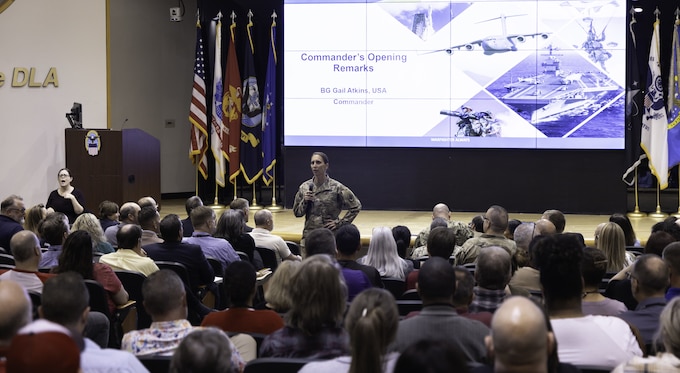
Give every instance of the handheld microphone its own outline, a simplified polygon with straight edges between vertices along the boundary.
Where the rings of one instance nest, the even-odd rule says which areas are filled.
[[[120,125],[120,130],[122,130],[127,122],[128,122],[128,118],[125,118],[121,126]]]
[[[306,210],[306,214],[308,215],[310,213],[312,206],[313,201],[307,201]],[[310,184],[309,187],[309,192],[313,192],[313,184]]]

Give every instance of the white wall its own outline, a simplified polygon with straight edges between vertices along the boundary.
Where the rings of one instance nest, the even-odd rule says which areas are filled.
[[[83,117],[85,126],[93,128],[106,128],[106,0],[23,0],[16,1],[0,15],[0,72],[4,73],[6,81],[0,88],[0,173],[0,199],[12,194],[22,194],[27,206],[46,201],[49,192],[57,187],[56,179],[58,171],[65,163],[64,140],[64,129],[70,127],[64,113],[69,112],[74,101],[83,103]],[[35,87],[12,87],[12,72],[15,67],[36,68],[36,82],[42,83],[51,66],[56,68],[59,86]],[[74,175],[76,186],[79,175]]]

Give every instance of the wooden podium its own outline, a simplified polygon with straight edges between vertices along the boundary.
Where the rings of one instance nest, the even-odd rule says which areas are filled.
[[[141,129],[125,129],[121,131],[104,129],[78,129],[66,128],[65,135],[66,167],[70,168],[73,179],[73,185],[83,192],[86,201],[85,210],[98,215],[100,203],[105,200],[116,202],[119,206],[128,201],[137,201],[141,196],[152,196],[156,201],[160,201],[160,141]]]

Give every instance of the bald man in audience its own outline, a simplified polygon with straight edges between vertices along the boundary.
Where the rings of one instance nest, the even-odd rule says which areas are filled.
[[[282,260],[292,260],[301,261],[301,256],[296,255],[291,252],[286,243],[281,237],[271,233],[274,227],[273,214],[268,209],[263,209],[256,212],[254,216],[254,220],[256,227],[248,234],[253,238],[256,247],[265,248],[271,250],[275,253],[277,261],[280,264]]]
[[[652,254],[646,254],[639,257],[633,265],[631,276],[631,288],[633,295],[638,302],[637,307],[632,311],[627,311],[617,316],[621,318],[638,329],[645,344],[649,345],[653,342],[655,333],[658,329],[660,316],[666,304],[665,292],[669,284],[669,269],[665,262],[657,256]]]
[[[680,242],[673,242],[664,248],[662,256],[664,261],[668,266],[670,273],[670,286],[665,295],[666,300],[669,301],[673,298],[680,295]]]
[[[487,211],[484,216],[484,235],[470,239],[455,253],[457,266],[476,262],[481,248],[491,246],[503,247],[511,256],[515,254],[517,247],[514,241],[505,238],[504,234],[508,224],[508,214],[504,207],[493,205]]]
[[[553,209],[545,211],[540,219],[546,219],[550,221],[554,224],[557,234],[560,234],[564,232],[566,225],[566,220],[565,216],[561,211]]]
[[[138,226],[134,224],[129,224],[121,227],[117,234],[117,240],[119,244],[119,249],[115,252],[101,256],[99,262],[106,264],[117,270],[123,270],[139,272],[146,276],[159,270],[159,268],[152,259],[148,257],[141,247],[142,233],[142,229]]]
[[[474,298],[469,308],[471,312],[487,312],[494,313],[507,296],[506,287],[510,280],[512,268],[510,255],[504,248],[496,246],[485,247],[480,249],[479,255],[475,272],[475,277],[477,284],[473,290]]]
[[[108,242],[115,248],[119,247],[118,246],[116,235],[120,227],[126,224],[138,224],[138,217],[141,207],[137,203],[133,202],[126,202],[121,206],[119,214],[120,214],[119,223],[107,228],[105,232],[105,236]]]
[[[0,281],[0,315],[0,370],[4,371],[5,357],[11,341],[20,329],[32,321],[31,302],[25,289],[18,284],[10,280]]]
[[[534,373],[548,373],[548,358],[555,347],[555,338],[552,332],[548,331],[544,314],[532,301],[523,297],[511,297],[504,302],[494,315],[491,328],[491,334],[485,338],[485,342],[489,356],[494,358],[493,368],[489,367],[473,370],[473,372],[486,372],[505,373],[509,372]]]
[[[538,235],[547,236],[556,234],[557,232],[555,225],[550,220],[541,218],[535,224],[536,235]]]
[[[153,207],[156,211],[159,211],[159,206],[155,199],[154,198],[149,196],[144,196],[146,197],[141,197],[137,202],[138,206],[139,205],[140,209],[149,206]]]
[[[15,261],[15,268],[7,271],[0,275],[0,281],[11,280],[21,285],[25,289],[30,292],[41,293],[42,291],[44,282],[49,278],[54,276],[53,274],[43,273],[38,271],[40,261],[42,254],[39,241],[36,235],[32,231],[25,230],[17,233],[13,236],[10,242]]]
[[[451,220],[451,213],[449,207],[443,203],[439,203],[434,206],[432,214],[432,219],[441,218],[447,222],[447,226],[453,230],[456,236],[456,245],[461,246],[469,239],[473,237],[473,231],[466,223],[458,221]],[[414,247],[426,246],[428,237],[431,227],[429,226],[420,232],[416,238]]]

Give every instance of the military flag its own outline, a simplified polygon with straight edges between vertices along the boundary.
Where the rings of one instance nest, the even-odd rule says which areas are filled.
[[[241,171],[247,183],[252,184],[262,175],[261,150],[261,141],[262,109],[259,90],[255,71],[254,58],[254,50],[252,34],[253,25],[252,18],[252,13],[250,10],[248,14],[249,20],[247,27],[247,32],[248,40],[245,44],[245,54],[242,109],[241,132],[241,146],[240,153]]]
[[[642,123],[641,140],[641,146],[649,160],[649,166],[652,172],[656,177],[658,181],[660,189],[665,189],[668,185],[668,154],[667,131],[668,124],[663,96],[663,80],[660,73],[659,44],[660,43],[659,32],[659,22],[658,17],[653,26],[653,31],[648,61],[647,91],[644,97],[644,110]]]
[[[205,180],[208,176],[208,166],[206,152],[208,147],[207,142],[208,134],[207,117],[206,94],[204,49],[200,23],[197,19],[197,27],[193,84],[189,120],[191,124],[190,143],[190,150],[189,155],[193,162],[197,167]]]
[[[624,172],[623,181],[627,184],[632,186],[635,180],[635,169],[640,165],[640,160],[646,157],[640,150],[641,137],[642,107],[642,95],[639,73],[636,44],[636,39],[633,27],[636,22],[633,9],[631,9],[631,19],[629,23],[629,32],[627,35],[627,44],[626,48],[627,54],[626,85],[627,83],[626,96],[626,131],[625,135],[626,143],[626,164],[629,168]]]
[[[223,111],[222,107],[223,93],[222,69],[221,60],[221,31],[222,25],[221,21],[222,15],[220,11],[217,19],[215,31],[215,44],[214,63],[213,86],[211,140],[211,148],[215,161],[215,182],[220,186],[224,188],[225,184],[226,162],[225,157],[222,153],[223,145]]]
[[[225,80],[227,86],[224,92],[223,103],[222,107],[225,120],[226,133],[223,145],[223,150],[226,154],[229,162],[229,181],[234,184],[236,178],[240,172],[240,159],[241,107],[242,94],[241,87],[241,78],[235,48],[235,40],[234,33],[236,25],[235,20],[235,12],[231,13],[232,22],[230,26],[230,38],[228,50],[227,62]]]
[[[275,44],[276,30],[276,13],[272,13],[272,23],[270,29],[270,45],[265,84],[264,95],[264,102],[262,126],[262,143],[263,173],[262,178],[265,185],[270,185],[274,176],[274,169],[276,162],[277,139],[276,104],[276,73],[277,57]]]
[[[680,70],[680,21],[678,18],[679,12],[676,10],[676,17],[673,32],[672,60],[671,58],[668,86],[668,108],[667,112],[668,122],[668,147],[669,169],[680,163]]]

